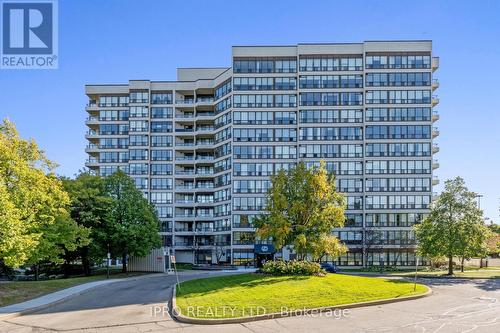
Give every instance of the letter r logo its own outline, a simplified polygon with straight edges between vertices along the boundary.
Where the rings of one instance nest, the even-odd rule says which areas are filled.
[[[2,5],[2,26],[3,54],[52,54],[53,50],[53,4],[49,2],[45,3],[41,2],[4,2]]]

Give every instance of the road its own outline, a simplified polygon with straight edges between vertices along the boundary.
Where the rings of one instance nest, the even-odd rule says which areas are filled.
[[[206,326],[183,324],[173,321],[168,314],[161,311],[170,294],[170,288],[175,282],[175,276],[160,276],[134,281],[124,281],[97,288],[86,293],[38,312],[0,322],[0,332],[12,332],[16,333],[65,331],[70,332],[213,332],[221,333],[231,332],[256,332],[260,333],[275,332],[439,332],[500,332],[500,280],[429,279],[421,281],[433,288],[433,295],[418,300],[354,309],[342,314],[291,317],[240,324]],[[186,273],[181,279],[191,279],[202,275]]]

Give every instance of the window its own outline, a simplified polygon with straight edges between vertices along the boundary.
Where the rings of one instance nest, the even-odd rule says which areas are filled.
[[[172,159],[172,150],[151,150],[151,160],[154,161],[171,161]]]
[[[146,91],[132,91],[134,92],[130,92],[130,103],[148,103],[149,101],[149,93]]]
[[[286,59],[262,58],[236,58],[233,63],[233,72],[236,73],[295,73],[297,69],[297,64],[296,60],[292,58]]]
[[[152,204],[171,204],[173,200],[172,201],[173,194],[170,192],[152,192],[151,195],[150,199]]]
[[[344,110],[300,110],[300,122],[303,123],[359,123],[363,121],[363,111],[359,109],[348,109]]]
[[[151,181],[151,189],[154,190],[171,190],[173,187],[173,182],[171,178],[152,178]]]
[[[172,104],[173,100],[173,96],[171,92],[152,92],[151,97],[151,104]]]
[[[173,116],[173,109],[170,107],[152,107],[151,110],[151,118],[159,119],[160,118],[172,118]]]
[[[369,69],[427,69],[431,67],[431,62],[430,55],[415,54],[415,55],[407,54],[409,55],[366,55],[366,68]]]
[[[222,84],[217,87],[215,91],[215,98],[216,100],[221,98],[231,92],[231,80],[229,79]]]
[[[315,93],[310,92],[306,93],[300,93],[300,106],[327,106],[350,105],[363,105],[363,93],[359,92],[337,92]]]
[[[151,175],[172,175],[172,173],[173,169],[172,164],[151,164],[150,169],[151,167]]]
[[[318,57],[317,56],[305,57],[301,57],[299,65],[301,71],[358,71],[362,70],[362,56],[345,57],[327,56],[327,55]]]
[[[142,106],[132,106],[134,107],[130,107],[130,111],[129,116],[131,118],[145,118],[149,117],[149,112],[148,107]]]
[[[170,121],[152,121],[151,124],[151,132],[156,133],[167,133],[172,132],[173,127],[172,126],[172,122]]]
[[[408,108],[366,108],[366,121],[431,121],[431,108],[413,107]]]

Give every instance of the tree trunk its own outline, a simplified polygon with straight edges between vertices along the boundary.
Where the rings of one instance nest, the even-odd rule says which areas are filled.
[[[91,274],[90,266],[90,262],[88,254],[89,251],[87,246],[85,246],[82,250],[82,262],[84,274],[86,276],[90,276]]]
[[[454,257],[450,256],[448,258],[448,275],[453,275],[453,258]]]
[[[464,267],[465,257],[462,257],[461,260],[461,271],[463,274],[464,270]]]
[[[70,270],[68,261],[66,259],[63,264],[64,278],[68,278],[70,274]]]
[[[122,257],[122,272],[125,273],[127,272],[127,263],[126,261],[127,257],[127,253],[125,252],[123,252]]]
[[[38,281],[39,279],[39,265],[37,264],[35,264],[35,281]]]

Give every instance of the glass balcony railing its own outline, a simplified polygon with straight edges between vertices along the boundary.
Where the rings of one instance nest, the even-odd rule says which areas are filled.
[[[176,99],[176,104],[194,104],[194,99],[190,98],[180,98]]]
[[[197,97],[197,100],[196,98],[197,103],[211,103],[215,101],[214,97]]]

